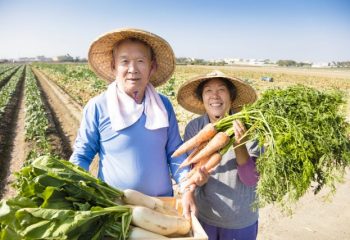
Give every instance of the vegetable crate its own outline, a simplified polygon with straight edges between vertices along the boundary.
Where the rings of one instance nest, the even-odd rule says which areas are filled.
[[[191,219],[191,225],[192,227],[190,232],[188,236],[180,237],[172,237],[169,239],[180,240],[208,240],[208,236],[207,235],[200,224],[198,220],[194,215]],[[174,197],[160,197],[161,201],[162,200],[171,206],[172,206],[178,210],[178,212],[182,214],[182,210],[181,199],[177,199]]]

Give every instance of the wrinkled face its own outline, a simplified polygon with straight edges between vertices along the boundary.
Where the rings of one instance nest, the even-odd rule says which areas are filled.
[[[116,80],[119,87],[120,87],[130,96],[135,99],[136,102],[140,103],[143,99],[146,87],[150,79],[151,75],[155,72],[156,66],[151,59],[151,53],[150,48],[141,42],[126,41],[118,45],[114,52],[114,68],[116,76]]]
[[[206,82],[203,88],[202,97],[205,109],[212,123],[222,118],[225,114],[229,112],[231,106],[231,102],[229,90],[221,78],[214,78]]]

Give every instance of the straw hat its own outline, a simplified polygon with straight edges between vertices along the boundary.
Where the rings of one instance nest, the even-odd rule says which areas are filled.
[[[104,34],[98,38],[91,44],[88,55],[89,65],[96,74],[109,82],[115,81],[115,74],[114,74],[111,66],[112,58],[112,50],[116,43],[124,39],[133,38],[139,39],[149,45],[153,50],[157,64],[157,71],[153,75],[150,80],[154,87],[158,86],[166,82],[172,75],[175,69],[175,57],[172,49],[168,42],[162,38],[152,33],[143,30],[130,28],[125,28],[119,29]]]
[[[255,91],[252,87],[241,80],[234,77],[230,77],[219,71],[214,71],[208,74],[197,76],[187,81],[179,88],[177,98],[178,103],[184,108],[189,111],[198,114],[204,114],[205,110],[203,102],[197,98],[196,94],[196,90],[201,82],[208,80],[208,79],[219,78],[225,79],[231,82],[236,88],[236,97],[233,102],[231,107],[236,113],[242,109],[242,105],[252,103],[258,98]]]

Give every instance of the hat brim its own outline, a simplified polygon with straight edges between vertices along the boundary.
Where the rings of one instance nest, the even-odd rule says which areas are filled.
[[[231,109],[235,112],[239,112],[245,104],[250,104],[256,101],[257,95],[254,89],[249,85],[238,78],[232,77],[227,76],[223,74],[214,75],[210,74],[206,74],[208,75],[203,75],[195,77],[187,81],[179,88],[177,96],[177,100],[180,105],[184,108],[189,111],[200,115],[206,113],[205,108],[203,102],[197,98],[196,94],[196,90],[201,82],[211,79],[218,78],[225,79],[231,82],[236,88],[236,97],[231,105]]]
[[[150,82],[156,87],[166,82],[172,75],[175,69],[175,55],[169,43],[162,38],[152,33],[138,29],[130,28],[123,28],[104,34],[91,43],[88,55],[88,61],[90,66],[95,73],[102,78],[110,82],[115,81],[115,75],[112,68],[112,58],[113,48],[117,42],[130,38],[136,38],[148,44],[153,50],[157,64],[156,72],[151,77]]]

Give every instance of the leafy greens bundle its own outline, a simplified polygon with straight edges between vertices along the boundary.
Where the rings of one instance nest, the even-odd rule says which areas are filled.
[[[51,156],[43,156],[34,160],[18,172],[15,187],[18,193],[16,197],[8,200],[2,200],[0,203],[0,240],[9,239],[13,240],[20,239],[101,239],[105,236],[109,236],[117,239],[125,239],[128,235],[131,218],[131,211],[129,207],[119,205],[123,192],[113,188],[88,173],[79,167],[65,160],[60,160]]]
[[[335,183],[343,178],[346,167],[350,165],[350,155],[349,124],[341,113],[341,108],[345,102],[342,94],[337,91],[323,92],[300,85],[284,89],[273,89],[265,91],[259,100],[252,105],[244,107],[240,112],[226,117],[215,123],[215,127],[221,131],[227,130],[227,126],[231,126],[233,119],[240,119],[247,127],[247,133],[252,140],[256,139],[265,150],[257,160],[257,167],[260,177],[257,188],[259,206],[277,202],[285,205],[295,202],[313,185],[315,194],[325,185],[329,186],[333,193],[335,189]]]

